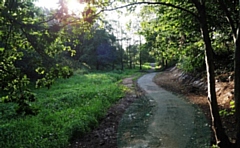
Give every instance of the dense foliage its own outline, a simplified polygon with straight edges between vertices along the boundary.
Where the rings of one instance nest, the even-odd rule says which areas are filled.
[[[103,116],[108,108],[120,98],[124,95],[125,88],[118,83],[122,78],[133,73],[128,71],[116,71],[116,69],[124,69],[129,67],[128,55],[117,40],[115,35],[111,33],[111,27],[106,27],[109,23],[102,20],[95,21],[101,16],[97,11],[97,7],[101,8],[108,3],[102,2],[95,3],[89,1],[83,12],[79,12],[80,16],[69,12],[67,6],[67,0],[59,0],[59,8],[50,10],[36,7],[33,0],[17,1],[0,1],[0,64],[0,139],[1,137],[0,147],[67,147],[72,138],[85,133],[98,124],[98,120]],[[98,70],[115,70],[115,72],[108,73],[92,72]],[[137,52],[140,47],[134,46],[135,54],[130,56],[137,56]],[[101,21],[107,25],[101,26]]]
[[[85,93],[84,87],[80,86],[77,92],[72,87],[59,98],[45,89],[56,89],[54,82],[65,85],[63,79],[69,78],[79,84],[78,78],[84,85],[84,79],[89,80],[88,76],[75,76],[71,78],[76,70],[82,69],[85,73],[95,70],[108,70],[134,68],[139,64],[142,69],[142,64],[146,62],[156,62],[164,68],[173,63],[188,72],[201,72],[206,70],[208,83],[208,99],[213,119],[212,125],[215,136],[216,143],[223,147],[231,145],[222,127],[216,99],[215,84],[215,67],[221,72],[234,70],[235,74],[234,80],[235,84],[235,105],[237,121],[237,129],[240,134],[240,61],[239,14],[239,1],[218,0],[214,1],[196,0],[189,1],[173,0],[149,1],[128,1],[127,6],[130,12],[135,10],[138,5],[143,5],[139,16],[141,20],[138,34],[145,37],[146,42],[129,44],[129,37],[123,37],[122,27],[118,27],[119,34],[114,34],[113,28],[110,23],[106,22],[101,14],[105,11],[118,9],[114,3],[109,1],[78,1],[87,5],[82,12],[70,12],[67,6],[67,0],[59,0],[59,9],[51,10],[36,7],[33,0],[18,1],[14,0],[0,1],[0,106],[2,118],[1,135],[5,139],[1,145],[10,145],[10,139],[19,140],[15,141],[16,145],[24,141],[30,146],[37,148],[37,144],[49,146],[49,140],[62,139],[62,146],[65,146],[71,134],[65,132],[79,131],[78,128],[82,128],[81,132],[86,131],[85,126],[74,124],[81,119],[69,120],[75,107],[77,113],[82,115],[83,119],[88,118],[83,111],[94,112],[94,118],[85,124],[94,126],[97,121],[99,111],[104,110],[111,104],[111,99],[115,98],[114,94],[107,94],[108,90],[115,91],[109,88],[100,92],[95,87],[97,93],[87,92],[94,89],[94,85],[105,83],[105,79],[101,77],[102,81],[95,80],[87,83],[92,84]],[[103,97],[110,101],[98,111],[94,110],[103,104],[99,97]],[[105,84],[115,88],[115,81],[110,78]],[[236,147],[240,147],[240,137],[237,133]],[[10,134],[13,130],[20,131],[27,131],[26,133]],[[50,110],[42,108],[44,104],[49,104]],[[68,121],[73,122],[69,126],[61,125]],[[73,102],[77,104],[85,109],[76,108]],[[63,120],[57,118],[69,113]],[[110,5],[114,9],[104,9]],[[125,48],[122,41],[128,42]],[[34,91],[35,87],[42,88]],[[62,100],[55,104],[55,100]],[[121,90],[116,89],[119,95]],[[37,134],[31,131],[40,131]],[[114,97],[108,99],[108,95]],[[90,101],[96,101],[92,105]],[[53,127],[46,126],[45,122],[49,125]],[[27,140],[22,137],[31,138]],[[78,99],[84,96],[84,99]],[[74,128],[78,130],[70,130]],[[11,137],[15,136],[20,138]]]
[[[153,54],[158,62],[165,66],[169,62],[173,61],[178,62],[179,67],[189,72],[193,72],[202,71],[205,69],[204,60],[204,43],[201,38],[201,33],[199,30],[199,23],[194,16],[186,12],[172,7],[161,5],[146,5],[141,11],[141,16],[143,21],[141,23],[142,29],[141,31],[147,41],[146,45],[149,49],[149,52]],[[230,28],[227,26],[222,17],[215,17],[220,15],[221,11],[219,11],[217,6],[213,6],[212,4],[209,4],[207,9],[211,11],[208,12],[209,17],[208,17],[210,25],[210,33],[212,37],[212,42],[214,53],[215,65],[217,69],[226,70],[233,70],[233,59],[232,59],[234,48],[232,37],[230,35]],[[184,2],[174,2],[184,8],[194,10],[194,6],[190,3]],[[210,21],[214,19],[214,22]],[[229,65],[226,68],[225,65]]]
[[[15,1],[1,1],[0,6],[1,10],[0,15],[0,36],[1,40],[0,47],[0,92],[0,103],[6,103],[11,102],[18,103],[17,113],[22,114],[37,114],[34,108],[29,105],[38,98],[31,90],[28,86],[33,83],[37,87],[46,87],[49,89],[56,79],[61,78],[68,78],[73,75],[73,71],[79,68],[90,70],[97,70],[120,69],[120,63],[122,71],[127,62],[124,59],[124,49],[116,42],[116,38],[111,32],[111,27],[104,27],[95,22],[101,15],[97,12],[96,7],[101,7],[107,4],[103,2],[96,3],[88,2],[83,12],[79,12],[75,14],[69,12],[67,6],[67,1],[63,0],[59,0],[59,8],[55,10],[50,10],[36,7],[32,0],[27,0],[23,2]]]
[[[221,147],[240,147],[240,92],[239,94],[240,86],[240,58],[239,60],[240,52],[239,25],[239,1],[227,1],[223,0],[211,1],[200,0],[182,1],[163,0],[161,1],[133,1],[128,6],[144,4],[147,6],[142,10],[144,20],[142,23],[142,28],[147,41],[148,47],[152,48],[152,52],[162,59],[162,65],[168,65],[168,62],[175,59],[179,60],[179,66],[187,71],[193,71],[198,72],[206,69],[208,88],[208,100],[212,121],[212,128],[216,144]],[[229,138],[226,134],[221,122],[217,100],[215,85],[215,69],[220,69],[219,71],[224,72],[234,70],[235,74],[234,81],[234,97],[236,113],[235,114],[237,124],[236,127],[237,133],[236,135],[237,139],[235,143],[230,142]],[[203,65],[205,59],[205,67]],[[147,17],[144,13],[147,12]]]

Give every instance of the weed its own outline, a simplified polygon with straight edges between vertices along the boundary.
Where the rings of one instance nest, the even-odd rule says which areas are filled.
[[[219,111],[220,116],[229,116],[234,114],[235,112],[235,103],[232,99],[232,101],[230,101],[230,108],[228,109],[224,109]]]
[[[105,115],[108,108],[124,95],[124,89],[119,83],[122,78],[137,72],[135,71],[128,71],[103,73],[76,74],[67,80],[59,79],[53,84],[49,90],[46,88],[35,89],[34,94],[38,97],[36,101],[30,103],[31,107],[38,108],[38,114],[31,116],[18,115],[14,112],[18,106],[18,104],[10,102],[5,104],[0,103],[0,147],[8,148],[29,147],[41,147],[45,148],[60,147],[67,147],[71,140],[86,133],[92,128],[97,126],[100,119]]]

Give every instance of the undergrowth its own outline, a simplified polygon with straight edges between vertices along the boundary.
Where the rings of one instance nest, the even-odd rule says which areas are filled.
[[[224,116],[222,117],[227,116],[234,115],[236,111],[235,108],[235,101],[231,100],[233,101],[230,101],[230,105],[229,103],[230,107],[229,109],[224,109],[219,111],[220,116]]]
[[[116,72],[102,73],[77,74],[66,80],[60,79],[48,90],[47,88],[35,89],[34,92],[37,98],[36,102],[30,102],[30,105],[38,110],[38,114],[34,116],[18,115],[14,111],[18,104],[10,103],[0,103],[0,147],[9,148],[28,148],[37,147],[42,148],[63,147],[67,147],[69,143],[74,137],[79,136],[87,132],[92,128],[97,126],[99,121],[105,114],[109,107],[124,95],[124,87],[119,84],[123,77],[126,77],[137,72],[131,71],[114,71]]]

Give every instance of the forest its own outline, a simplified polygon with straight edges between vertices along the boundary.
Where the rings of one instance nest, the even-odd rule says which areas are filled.
[[[175,65],[179,68],[198,77],[205,77],[207,84],[207,98],[212,119],[212,129],[215,142],[213,146],[226,148],[233,147],[240,148],[240,40],[239,36],[240,18],[240,2],[236,0],[215,0],[211,1],[203,0],[155,0],[147,1],[143,0],[113,1],[101,0],[97,1],[91,0],[76,0],[76,4],[84,4],[84,9],[80,11],[72,11],[68,4],[69,0],[59,0],[56,8],[47,9],[35,5],[36,0],[0,0],[0,7],[0,99],[0,147],[67,147],[72,138],[77,134],[84,134],[98,125],[99,120],[103,117],[109,107],[123,97],[128,89],[120,84],[122,79],[133,75],[140,76],[148,67],[150,63],[156,63],[158,71]],[[234,90],[233,109],[236,120],[235,128],[237,132],[235,141],[230,141],[221,122],[220,110],[218,106],[215,85],[216,81],[215,76],[226,73],[234,82]],[[129,19],[126,23],[114,16],[115,20],[107,20],[105,13],[117,12],[112,15],[123,14],[122,9],[126,15],[135,15],[138,19]]]

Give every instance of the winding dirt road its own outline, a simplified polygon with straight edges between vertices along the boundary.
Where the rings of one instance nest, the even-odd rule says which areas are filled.
[[[211,132],[204,115],[197,107],[187,102],[179,96],[175,95],[170,92],[163,89],[156,85],[152,80],[156,73],[150,73],[145,75],[138,79],[138,85],[146,92],[144,97],[141,98],[137,101],[131,105],[124,115],[120,123],[118,130],[118,147],[121,148],[190,148],[194,147],[199,148],[209,148],[210,144],[210,136]]]

